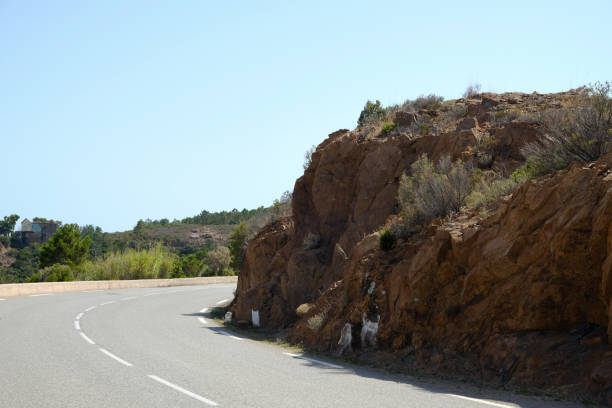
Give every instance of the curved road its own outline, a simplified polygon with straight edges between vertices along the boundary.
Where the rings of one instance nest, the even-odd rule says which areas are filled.
[[[484,396],[476,392],[417,382],[411,379],[321,358],[296,355],[281,347],[234,336],[207,319],[202,311],[232,297],[235,284],[67,293],[9,298],[0,301],[0,407],[14,408],[29,407],[131,407],[369,407],[572,407],[576,405],[496,393]]]

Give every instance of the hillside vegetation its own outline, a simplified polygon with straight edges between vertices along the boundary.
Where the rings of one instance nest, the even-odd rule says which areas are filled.
[[[133,230],[106,234],[100,227],[91,225],[79,226],[70,224],[62,227],[50,241],[42,245],[34,244],[23,247],[16,241],[11,249],[10,235],[19,216],[5,217],[0,233],[0,283],[79,280],[173,278],[218,275],[233,275],[239,270],[246,242],[259,228],[272,220],[288,213],[291,196],[287,191],[279,200],[275,200],[270,207],[261,207],[254,210],[236,210],[213,213],[205,211],[194,217],[188,217],[181,221],[157,220],[139,220]],[[87,248],[78,259],[66,257],[66,253],[75,253],[76,247]],[[44,218],[35,217],[38,221]]]

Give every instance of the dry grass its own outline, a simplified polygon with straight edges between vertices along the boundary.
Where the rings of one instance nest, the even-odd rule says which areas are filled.
[[[316,314],[307,320],[307,324],[308,328],[314,332],[318,332],[322,328],[325,323],[327,319],[327,313],[323,312]]]
[[[123,252],[114,252],[100,260],[94,261],[87,261],[82,264],[75,273],[75,280],[113,280],[136,279],[146,279],[169,278],[178,257],[164,248],[161,244],[157,244],[156,246],[150,249],[137,251],[138,250],[129,249]]]
[[[306,315],[314,306],[313,304],[309,303],[303,303],[305,304],[301,304],[296,310],[296,313],[298,317],[302,317]]]

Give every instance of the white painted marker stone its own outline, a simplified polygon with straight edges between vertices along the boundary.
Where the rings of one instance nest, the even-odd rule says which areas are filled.
[[[252,310],[252,323],[253,327],[259,327],[260,325],[259,311],[257,310]]]
[[[226,312],[224,318],[224,323],[231,323],[232,319],[232,312]]]
[[[369,345],[376,346],[377,339],[376,338],[380,319],[380,315],[376,315],[374,320],[369,320],[366,313],[364,311],[362,319],[361,342],[363,348],[367,347],[369,343]]]
[[[344,353],[346,349],[352,350],[351,344],[352,342],[352,331],[350,323],[346,322],[341,331],[341,335],[338,343],[339,347],[338,354],[340,355]]]

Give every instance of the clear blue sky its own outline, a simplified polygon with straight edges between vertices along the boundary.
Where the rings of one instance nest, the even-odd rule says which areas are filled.
[[[470,82],[479,82],[486,91],[560,92],[596,80],[612,80],[612,1],[411,2],[337,1],[272,2],[152,1],[50,1],[0,0],[0,149],[3,173],[0,200],[0,216],[14,213],[30,218],[37,216],[100,226],[106,231],[131,229],[138,219],[181,218],[201,212],[268,205],[301,176],[304,152],[337,128],[353,128],[366,99],[380,99],[385,105],[433,92],[450,99],[459,97]]]

